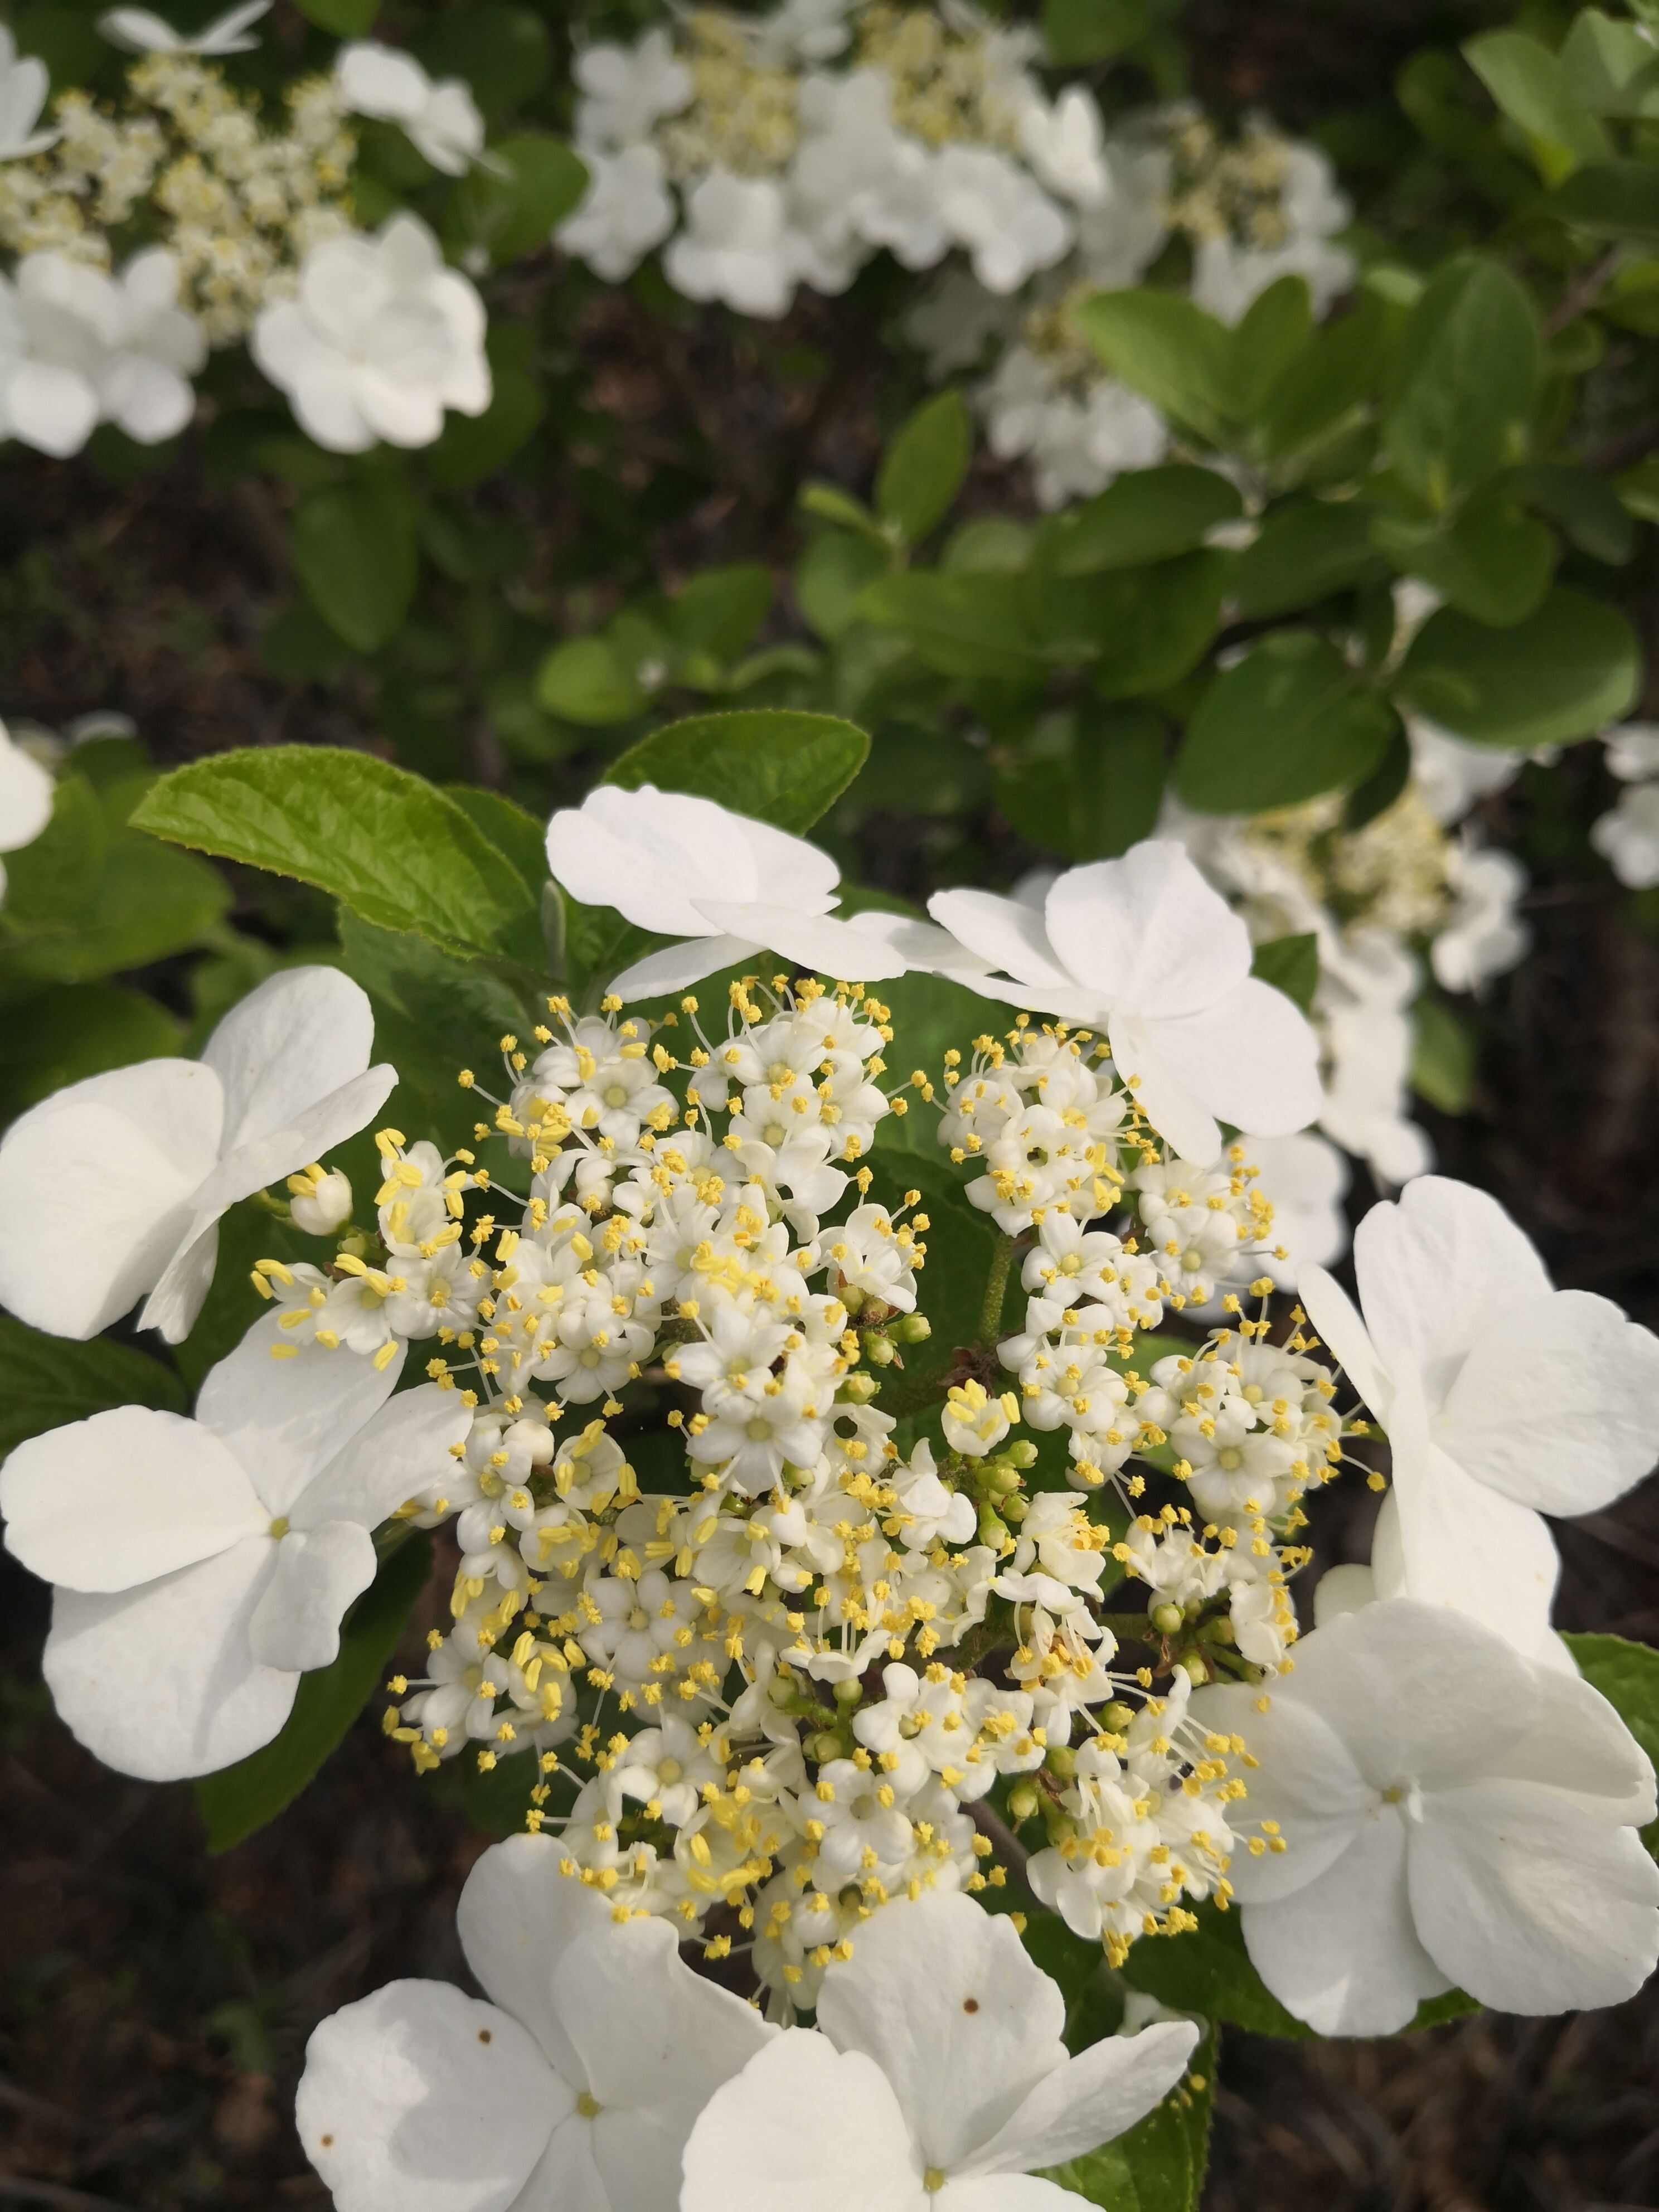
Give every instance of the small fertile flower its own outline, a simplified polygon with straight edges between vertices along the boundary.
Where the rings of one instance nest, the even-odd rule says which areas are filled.
[[[302,2145],[343,2212],[406,2212],[417,2204],[451,2212],[499,2212],[514,2204],[538,2212],[673,2212],[679,2203],[682,2148],[708,2098],[764,2047],[774,2033],[742,2000],[695,1974],[679,1958],[672,1929],[662,1918],[621,1917],[600,1892],[561,1873],[562,1848],[550,1838],[521,1834],[484,1852],[463,1888],[457,1915],[463,1950],[488,1998],[475,2000],[448,1984],[400,1980],[326,2018],[311,2036],[296,2105]]]
[[[357,40],[343,46],[336,58],[334,80],[342,100],[351,112],[397,123],[431,167],[451,176],[463,175],[482,155],[484,143],[484,125],[470,87],[459,77],[434,82],[413,56],[373,40]]]
[[[484,350],[485,310],[468,278],[446,266],[436,238],[416,216],[400,212],[389,219],[377,234],[326,238],[312,248],[301,269],[297,298],[274,301],[261,311],[250,339],[254,359],[267,378],[287,392],[299,424],[317,443],[331,451],[355,453],[381,441],[406,448],[427,446],[441,434],[446,409],[476,416],[489,408],[493,387]]]
[[[9,27],[0,24],[0,160],[23,159],[47,149],[62,135],[57,131],[35,129],[49,91],[50,79],[46,62],[33,56],[19,57],[15,38]]]
[[[877,937],[833,915],[839,871],[829,856],[808,842],[707,799],[646,786],[630,791],[600,784],[577,809],[556,811],[550,822],[546,844],[552,874],[570,895],[585,904],[613,907],[631,923],[684,941],[637,961],[611,981],[611,991],[641,999],[681,988],[768,949],[805,969],[843,981],[866,981],[903,973],[906,962]]]
[[[13,741],[3,725],[0,723],[0,853],[15,851],[31,843],[45,829],[53,811],[55,785],[50,772],[29,753]],[[0,902],[3,902],[6,882],[3,863],[0,861]]]
[[[57,1588],[43,1669],[62,1719],[110,1767],[156,1781],[198,1775],[230,1765],[269,1741],[287,1720],[302,1672],[329,1665],[338,1653],[341,1618],[376,1572],[373,1529],[414,1492],[442,1476],[471,1420],[461,1395],[429,1383],[391,1399],[402,1359],[377,1367],[345,1353],[283,1346],[280,1316],[268,1316],[204,1378],[194,1419],[131,1405],[32,1437],[12,1451],[0,1476],[7,1549]]]
[[[853,1934],[851,1959],[828,1970],[817,2002],[817,2031],[789,2030],[769,2043],[713,2097],[686,2144],[682,2212],[1061,2212],[1086,2200],[1050,2181],[1021,2178],[1085,2154],[1138,2121],[1178,2081],[1198,2037],[1191,2022],[1164,2022],[1132,2037],[1109,2037],[1072,2057],[1061,2039],[1066,2008],[1059,1987],[1028,1958],[1009,1919],[989,1915],[967,1896],[936,1894],[889,1905]]]
[[[190,378],[205,361],[206,344],[197,321],[178,306],[179,264],[170,251],[154,247],[135,255],[118,277],[50,250],[25,255],[10,280],[0,276],[0,437],[9,435],[58,459],[77,453],[100,422],[112,422],[141,444],[160,442],[182,430],[195,410]]]
[[[1372,1207],[1354,1237],[1354,1262],[1364,1318],[1322,1268],[1304,1268],[1299,1291],[1315,1327],[1390,1439],[1394,1483],[1378,1523],[1374,1557],[1379,1593],[1455,1607],[1549,1663],[1567,1664],[1547,1618],[1559,1561],[1540,1513],[1569,1516],[1598,1510],[1646,1474],[1659,1453],[1659,1340],[1605,1297],[1553,1288],[1536,1251],[1496,1200],[1444,1177],[1421,1176],[1396,1201]]]
[[[1316,1037],[1305,1018],[1285,995],[1251,975],[1249,931],[1176,842],[1157,839],[1137,845],[1121,858],[1065,871],[1048,890],[1041,912],[1017,900],[965,889],[935,895],[929,911],[966,952],[967,961],[939,960],[939,969],[994,998],[1105,1028],[1115,1065],[1158,1133],[1188,1161],[1211,1163],[1221,1150],[1218,1119],[1270,1135],[1294,1133],[1320,1112]],[[974,980],[974,962],[1000,972]]]
[[[368,1066],[374,1028],[368,999],[358,985],[334,969],[307,966],[275,975],[229,1012],[213,1030],[199,1061],[163,1058],[100,1074],[67,1086],[21,1115],[0,1142],[0,1301],[29,1324],[57,1335],[88,1339],[149,1295],[139,1321],[177,1343],[192,1327],[214,1274],[219,1218],[234,1204],[309,1164],[372,1120],[398,1079],[390,1065]]]
[[[182,34],[154,12],[135,6],[119,6],[98,18],[98,29],[109,41],[134,52],[222,58],[256,50],[258,38],[247,35],[250,27],[268,13],[273,0],[242,0],[240,3],[213,21],[193,36]]]
[[[1634,1994],[1659,1960],[1659,1872],[1636,1831],[1656,1811],[1653,1767],[1612,1706],[1589,1685],[1530,1662],[1477,1623],[1398,1598],[1330,1618],[1297,1644],[1295,1671],[1273,1681],[1269,1697],[1243,1684],[1206,1688],[1193,1698],[1192,1712],[1212,1734],[1245,1745],[1253,1761],[1234,1825],[1261,1831],[1230,1866],[1249,1955],[1267,1986],[1295,2014],[1324,2034],[1382,2035],[1407,2027],[1421,2001],[1456,1987],[1497,2009],[1534,2014],[1617,2003]]]

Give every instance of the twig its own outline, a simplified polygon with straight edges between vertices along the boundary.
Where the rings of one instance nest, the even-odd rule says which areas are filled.
[[[1003,1863],[1011,1879],[1036,1903],[1028,1876],[1029,1853],[1000,1817],[983,1799],[967,1808],[975,1828],[990,1842],[995,1853]]]
[[[1607,281],[1619,264],[1622,249],[1615,246],[1579,275],[1568,287],[1544,321],[1545,335],[1553,337],[1572,322],[1577,316],[1596,302]]]

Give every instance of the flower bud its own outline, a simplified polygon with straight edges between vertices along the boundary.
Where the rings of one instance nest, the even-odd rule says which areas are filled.
[[[1133,1710],[1121,1700],[1114,1700],[1104,1708],[1100,1716],[1103,1725],[1110,1734],[1121,1735],[1128,1729],[1135,1717]]]
[[[308,1235],[326,1236],[332,1234],[350,1218],[354,1195],[349,1178],[341,1170],[325,1170],[314,1164],[288,1178],[292,1219],[296,1227]]]
[[[1007,1447],[1002,1456],[1010,1466],[1021,1469],[1028,1469],[1036,1464],[1039,1456],[1036,1446],[1028,1439],[1022,1438],[1017,1440]]]
[[[845,1756],[846,1747],[840,1735],[834,1731],[826,1729],[817,1733],[807,1742],[806,1748],[812,1759],[821,1766]]]
[[[1152,1625],[1160,1633],[1166,1636],[1174,1634],[1183,1626],[1184,1613],[1181,1606],[1166,1601],[1152,1607],[1150,1616]]]
[[[849,1707],[860,1704],[863,1692],[862,1684],[857,1678],[842,1680],[835,1685],[834,1696],[838,1704]]]
[[[1022,1779],[1009,1791],[1008,1809],[1015,1822],[1022,1822],[1030,1818],[1036,1811],[1041,1802],[1039,1791],[1029,1779]]]
[[[868,1405],[877,1395],[879,1387],[877,1378],[870,1374],[855,1371],[842,1382],[836,1394],[840,1401],[856,1405]]]
[[[1201,1655],[1194,1651],[1184,1655],[1176,1662],[1178,1668],[1187,1674],[1194,1687],[1200,1686],[1211,1679],[1211,1668]]]
[[[1060,1781],[1067,1783],[1074,1779],[1076,1772],[1076,1753],[1069,1746],[1057,1745],[1049,1748],[1045,1756],[1044,1765]]]
[[[891,1364],[896,1358],[896,1349],[889,1336],[872,1331],[865,1331],[860,1337],[860,1347],[864,1357],[872,1365],[878,1368]]]
[[[927,1341],[932,1336],[932,1325],[927,1317],[921,1313],[910,1313],[899,1317],[895,1325],[895,1333],[902,1343],[915,1345]]]

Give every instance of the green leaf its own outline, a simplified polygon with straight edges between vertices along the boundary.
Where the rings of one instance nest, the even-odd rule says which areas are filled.
[[[553,648],[543,661],[537,678],[536,692],[539,703],[551,714],[581,726],[604,727],[630,720],[644,710],[648,700],[631,666],[610,639],[596,636],[570,640]]]
[[[1373,292],[1361,291],[1346,312],[1316,330],[1310,341],[1289,365],[1255,422],[1255,433],[1266,458],[1276,462],[1311,453],[1347,433],[1365,418],[1386,361],[1389,310]]]
[[[1261,943],[1255,948],[1250,973],[1283,993],[1304,1013],[1310,1013],[1320,976],[1320,967],[1317,936],[1310,932],[1285,936]]]
[[[1624,565],[1634,556],[1637,535],[1632,518],[1613,486],[1590,469],[1559,463],[1531,465],[1517,471],[1514,482],[1521,496],[1553,520],[1578,550],[1607,564]]]
[[[1484,33],[1465,42],[1462,50],[1501,109],[1527,133],[1537,166],[1547,182],[1557,182],[1577,163],[1606,158],[1609,142],[1597,120],[1576,94],[1571,78],[1556,55],[1538,40],[1518,30],[1503,29]]]
[[[1525,456],[1530,416],[1541,371],[1541,343],[1533,302],[1516,278],[1498,261],[1467,253],[1445,262],[1425,288],[1404,330],[1394,399],[1382,430],[1385,453],[1405,483],[1431,507],[1443,508],[1470,487]]]
[[[362,653],[374,653],[396,635],[408,613],[418,580],[417,508],[406,484],[398,477],[379,472],[306,493],[295,511],[290,548],[295,572],[314,608],[348,644]]]
[[[1255,813],[1289,805],[1359,782],[1376,767],[1395,729],[1395,720],[1386,702],[1364,688],[1334,646],[1310,631],[1291,629],[1265,636],[1243,661],[1217,675],[1191,719],[1175,770],[1177,793],[1194,810],[1208,813]]]
[[[1563,1638],[1583,1678],[1614,1707],[1647,1757],[1659,1765],[1659,1650],[1607,1633],[1567,1633]],[[1659,1820],[1642,1829],[1643,1839],[1655,1856],[1659,1856]]]
[[[1216,550],[1198,550],[1143,569],[1104,574],[1092,581],[1098,628],[1091,683],[1096,695],[1107,701],[1162,693],[1189,674],[1204,656],[1219,626],[1224,593],[1232,570],[1231,557]]]
[[[674,640],[688,651],[706,653],[722,664],[733,660],[752,642],[769,612],[775,592],[771,570],[756,562],[706,568],[692,577],[673,598],[669,609],[669,626]]]
[[[973,425],[968,405],[959,392],[947,388],[917,409],[900,428],[883,458],[875,488],[876,507],[882,519],[896,527],[909,544],[919,544],[946,516],[962,488],[973,455]]]
[[[806,622],[820,637],[833,642],[855,621],[855,605],[864,587],[890,570],[891,552],[882,544],[845,529],[823,530],[811,539],[795,568],[792,584],[795,599]]]
[[[9,1001],[0,1012],[8,1034],[7,1054],[0,1067],[0,1124],[66,1085],[111,1068],[178,1053],[183,1040],[183,1023],[155,1000],[138,991],[106,982],[62,985],[21,1001]]]
[[[422,31],[414,50],[433,76],[462,76],[470,84],[484,114],[493,118],[522,106],[542,88],[551,72],[552,52],[548,25],[529,7],[492,3],[492,0],[471,0],[465,9],[441,11]]]
[[[1526,515],[1511,498],[1471,501],[1443,531],[1425,530],[1389,517],[1378,517],[1372,534],[1399,568],[1431,586],[1447,603],[1486,624],[1510,627],[1537,609],[1553,580],[1559,549],[1553,532],[1545,525]]]
[[[0,1400],[0,1459],[28,1437],[124,1405],[137,1404],[176,1413],[185,1411],[188,1395],[179,1375],[148,1354],[105,1338],[82,1342],[44,1334],[0,1312],[0,1365],[7,1382]]]
[[[869,752],[869,737],[844,720],[814,713],[757,708],[693,716],[670,725],[639,742],[611,764],[605,781],[629,790],[647,784],[702,796],[793,834],[805,834],[854,779]]]
[[[453,190],[445,228],[447,239],[459,244],[482,244],[497,265],[520,258],[547,245],[552,230],[577,206],[586,189],[589,171],[567,143],[544,132],[523,132],[503,138],[490,148],[492,162],[504,165],[506,172],[475,166]]]
[[[1224,425],[1235,410],[1230,384],[1234,333],[1181,295],[1151,289],[1094,294],[1073,311],[1079,329],[1109,369],[1133,389],[1212,442],[1224,442]]]
[[[379,8],[379,0],[299,0],[301,12],[311,21],[341,40],[362,39],[374,24]]]
[[[1048,60],[1057,68],[1078,67],[1111,58],[1146,39],[1152,28],[1150,0],[1043,0],[1042,29]]]
[[[134,823],[161,837],[313,884],[383,928],[406,929],[461,951],[514,950],[521,959],[539,945],[536,902],[529,886],[455,803],[423,780],[368,755],[326,747],[277,746],[219,754],[179,769],[155,783],[134,815]]]
[[[1352,835],[1389,809],[1401,796],[1412,777],[1413,760],[1411,744],[1403,726],[1395,734],[1376,768],[1363,781],[1351,788],[1345,799],[1342,819],[1343,830]]]
[[[1085,2156],[1047,2171],[1046,2178],[1109,2212],[1197,2212],[1205,2178],[1218,2050],[1218,2030],[1212,2025],[1194,2049],[1187,2075],[1165,2099],[1132,2129]]]
[[[1650,40],[1636,23],[1612,19],[1598,9],[1581,10],[1569,30],[1558,58],[1563,79],[1572,95],[1595,115],[1632,118],[1659,117],[1659,54]]]
[[[1232,345],[1231,410],[1242,419],[1251,422],[1265,407],[1310,339],[1314,330],[1311,295],[1305,278],[1291,274],[1277,280],[1256,297],[1234,331]]]
[[[1197,1908],[1198,1928],[1176,1936],[1147,1936],[1133,1945],[1122,1970],[1130,1984],[1176,2010],[1199,2014],[1260,2033],[1291,2039],[1309,2039],[1314,2032],[1293,2016],[1266,1987],[1245,1952],[1239,1910],[1221,1911],[1212,1902]]]
[[[1413,1047],[1409,1080],[1416,1093],[1440,1112],[1455,1115],[1468,1112],[1472,1101],[1478,1062],[1477,1038],[1466,1017],[1437,994],[1425,991],[1413,1007]]]
[[[506,856],[532,891],[538,891],[549,877],[545,826],[515,801],[497,792],[458,784],[443,787],[444,794],[463,811],[496,850]]]
[[[1042,671],[1042,647],[1016,592],[998,574],[969,572],[939,574],[910,572],[879,577],[860,593],[854,606],[855,616],[881,629],[900,633],[926,665],[948,676],[1033,680]]]
[[[372,1587],[356,1601],[343,1626],[338,1656],[330,1666],[301,1674],[293,1710],[281,1731],[270,1743],[236,1764],[198,1780],[194,1791],[211,1854],[224,1852],[270,1823],[297,1797],[343,1738],[377,1688],[431,1569],[431,1544],[424,1532],[407,1535],[383,1563]]]
[[[1650,162],[1634,160],[1607,161],[1580,169],[1550,196],[1547,207],[1561,221],[1595,236],[1638,240],[1650,244],[1659,239],[1659,168]]]
[[[1048,574],[1067,577],[1158,562],[1202,545],[1207,532],[1242,516],[1244,502],[1234,484],[1214,471],[1183,463],[1127,472],[1098,496],[1045,520],[1039,537],[1039,559]]]
[[[1229,594],[1243,617],[1252,621],[1305,608],[1381,572],[1382,566],[1370,537],[1374,510],[1365,500],[1328,501],[1305,499],[1285,503],[1270,514],[1254,542],[1239,555]]]
[[[1639,694],[1643,663],[1638,641],[1626,617],[1613,608],[1566,587],[1556,587],[1525,621],[1504,629],[1492,629],[1449,607],[1437,611],[1414,638],[1396,683],[1401,703],[1465,738],[1525,750],[1587,738],[1627,714]]]
[[[495,1064],[499,1036],[524,1027],[526,1006],[511,986],[479,963],[459,959],[414,933],[379,929],[343,908],[339,915],[340,965],[368,992],[374,1012],[376,1052],[397,1067],[399,1078],[384,1118],[434,1139],[447,1150],[470,1140],[480,1110],[477,1096],[457,1082],[461,1069]]]
[[[1079,862],[1116,856],[1152,833],[1158,817],[1166,772],[1164,725],[1150,709],[1129,706],[1092,708],[1085,705],[1072,714],[1054,717],[999,775],[996,802],[1015,830],[1039,848]]]
[[[492,377],[492,398],[483,416],[471,416],[453,411],[447,414],[441,435],[422,457],[431,481],[442,489],[455,489],[473,486],[496,474],[529,441],[544,417],[547,398],[534,371],[533,344],[525,343],[532,335],[520,325],[497,325],[490,330],[485,343]]]

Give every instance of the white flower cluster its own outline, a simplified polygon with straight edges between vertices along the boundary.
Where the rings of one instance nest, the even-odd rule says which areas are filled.
[[[967,254],[981,286],[1007,295],[1068,253],[1085,211],[1099,208],[1111,190],[1101,117],[1091,94],[1075,86],[1051,101],[1033,73],[1042,46],[1035,33],[993,25],[963,0],[938,9],[875,0],[790,0],[765,17],[739,19],[708,7],[689,9],[672,30],[652,30],[629,47],[596,44],[578,56],[576,140],[593,176],[588,196],[557,234],[562,244],[609,281],[619,281],[665,240],[665,273],[682,294],[761,317],[783,314],[800,284],[836,295],[875,253],[886,249],[913,270],[934,267],[955,250]]]
[[[1604,733],[1607,767],[1623,786],[1614,807],[1599,817],[1591,830],[1591,842],[1607,860],[1620,882],[1632,890],[1645,890],[1659,884],[1659,726],[1634,721]]]

